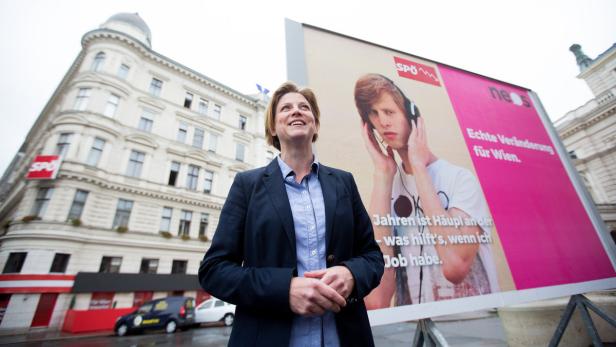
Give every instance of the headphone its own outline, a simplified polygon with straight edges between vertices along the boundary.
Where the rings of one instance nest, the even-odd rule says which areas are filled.
[[[403,98],[405,111],[409,124],[413,129],[413,122],[417,125],[417,120],[420,116],[419,110],[416,106],[401,90],[391,79],[383,75],[378,74],[383,78],[388,81],[392,85],[393,85]]]
[[[405,114],[411,130],[412,131],[413,127],[413,123],[417,126],[417,120],[420,116],[420,112],[414,102],[410,100],[394,82],[389,78],[383,75],[379,74],[374,74],[381,77],[387,81],[394,86],[403,99],[404,109]],[[370,121],[368,121],[369,127],[374,137],[381,146],[383,146],[383,140],[376,133],[374,127]]]

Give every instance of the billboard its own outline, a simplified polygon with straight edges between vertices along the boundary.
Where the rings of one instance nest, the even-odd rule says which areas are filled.
[[[386,269],[380,285],[365,299],[372,325],[384,324],[493,307],[616,287],[616,259],[613,242],[607,240],[605,228],[584,191],[535,93],[528,89],[398,51],[300,23],[287,21],[287,60],[289,80],[312,88],[317,95],[322,116],[316,152],[320,162],[352,172],[374,226],[376,238],[384,254]]]

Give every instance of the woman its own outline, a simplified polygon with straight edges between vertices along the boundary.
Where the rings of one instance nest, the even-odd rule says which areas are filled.
[[[266,112],[266,140],[281,152],[268,166],[237,174],[221,212],[219,223],[211,244],[200,267],[199,277],[202,287],[214,296],[236,305],[236,314],[229,346],[298,346],[311,345],[340,346],[374,346],[363,298],[378,284],[383,272],[383,257],[375,241],[370,219],[363,205],[351,174],[318,163],[312,151],[312,144],[317,138],[319,127],[319,109],[314,95],[310,89],[300,89],[291,83],[285,83],[275,91]]]
[[[366,299],[369,308],[381,308],[390,306],[395,293],[394,305],[406,305],[489,293],[498,291],[497,280],[489,243],[479,243],[480,236],[484,242],[491,232],[490,226],[466,225],[451,226],[458,221],[484,221],[490,216],[477,179],[466,169],[456,166],[436,157],[428,147],[424,121],[417,106],[388,78],[377,74],[368,74],[357,80],[355,88],[355,102],[363,123],[362,133],[367,150],[374,164],[373,187],[369,211],[373,219],[376,238],[381,240],[380,245],[386,261],[386,269],[380,285]],[[474,240],[478,242],[451,244],[456,240]]]

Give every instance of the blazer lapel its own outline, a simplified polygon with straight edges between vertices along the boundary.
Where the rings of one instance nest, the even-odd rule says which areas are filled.
[[[321,184],[324,201],[326,221],[326,249],[328,254],[330,253],[333,234],[333,223],[337,202],[337,196],[338,198],[336,179],[331,170],[327,167],[323,165],[320,165],[319,172],[319,180]]]
[[[296,254],[296,243],[292,213],[288,197],[280,169],[276,159],[274,159],[267,167],[263,179],[266,189],[277,214],[281,220],[284,230],[287,235],[294,257]]]

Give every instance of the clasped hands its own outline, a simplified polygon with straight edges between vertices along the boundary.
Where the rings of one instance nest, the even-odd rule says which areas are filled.
[[[354,279],[349,269],[344,266],[336,266],[325,269],[313,271],[304,273],[304,277],[295,277],[291,279],[289,301],[291,310],[298,315],[309,316],[321,315],[328,311],[339,312],[342,307],[346,306],[346,299],[352,292],[354,285]]]

